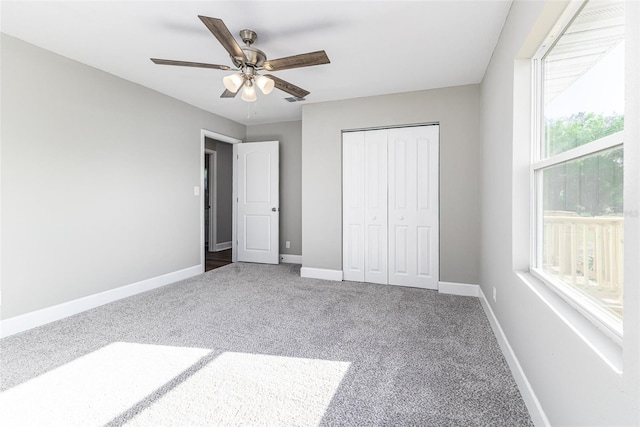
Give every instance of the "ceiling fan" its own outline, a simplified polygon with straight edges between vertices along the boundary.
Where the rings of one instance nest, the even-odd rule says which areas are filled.
[[[264,52],[251,46],[257,40],[257,35],[254,31],[246,29],[241,30],[239,34],[245,45],[241,47],[236,41],[225,24],[221,19],[198,15],[200,19],[230,55],[232,62],[236,68],[224,65],[150,58],[155,64],[207,68],[223,70],[231,70],[240,72],[225,76],[223,80],[226,90],[222,93],[221,98],[234,98],[240,91],[243,100],[250,102],[257,100],[255,85],[265,94],[270,93],[275,87],[298,98],[305,98],[310,92],[270,74],[259,74],[258,72],[264,70],[270,72],[330,63],[324,50],[269,60]]]

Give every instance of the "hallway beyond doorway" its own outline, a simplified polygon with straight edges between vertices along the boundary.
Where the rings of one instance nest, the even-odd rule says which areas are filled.
[[[232,249],[228,249],[216,252],[205,251],[205,272],[221,267],[228,264],[232,263]]]

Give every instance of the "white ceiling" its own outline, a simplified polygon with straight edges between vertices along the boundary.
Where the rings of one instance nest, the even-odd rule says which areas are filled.
[[[254,47],[262,50],[272,59],[324,49],[332,63],[313,67],[279,71],[275,75],[311,92],[303,103],[310,103],[477,83],[481,82],[512,1],[279,1],[147,1],[65,1],[1,1],[2,32],[70,58],[150,88],[216,114],[244,124],[253,124],[300,120],[302,103],[289,103],[283,99],[290,95],[276,89],[268,97],[259,93],[256,104],[249,104],[239,99],[219,99],[223,90],[222,77],[230,71],[156,65],[149,61],[150,57],[227,65],[232,65],[227,53],[196,15],[204,15],[222,19],[240,44],[239,31],[246,27],[259,33]]]

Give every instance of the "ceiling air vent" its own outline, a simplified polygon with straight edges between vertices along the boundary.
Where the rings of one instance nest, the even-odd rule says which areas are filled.
[[[292,96],[293,97],[289,97],[283,98],[287,101],[291,103],[296,102],[306,101],[305,100],[305,98],[301,98]]]

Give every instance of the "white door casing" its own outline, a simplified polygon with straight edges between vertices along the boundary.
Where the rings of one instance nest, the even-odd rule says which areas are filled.
[[[208,238],[209,242],[208,247],[209,252],[216,252],[217,236],[217,211],[218,207],[217,198],[217,153],[214,151],[205,151],[209,157],[208,183],[209,199],[209,234]]]
[[[279,159],[278,140],[267,142],[245,143],[237,145],[236,159],[238,175],[237,192],[237,260],[241,262],[249,262],[275,264],[279,264]]]
[[[200,169],[200,181],[198,188],[204,183],[204,157],[206,152],[205,147],[205,139],[208,137],[226,143],[232,144],[234,147],[243,141],[239,139],[222,134],[205,129],[201,129],[200,140],[200,154],[201,158]],[[204,214],[205,210],[204,203],[204,191],[199,191],[200,195],[200,234],[201,238],[200,245],[200,264],[203,273],[205,270],[205,221]],[[233,262],[237,262],[236,249],[237,223],[236,212],[236,204],[232,204],[233,215],[232,216],[232,230]],[[232,184],[234,200],[237,192],[236,188],[237,186],[236,165],[234,163],[233,170],[233,180]],[[234,154],[236,149],[234,148]]]

